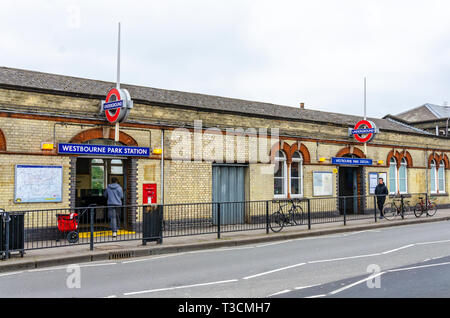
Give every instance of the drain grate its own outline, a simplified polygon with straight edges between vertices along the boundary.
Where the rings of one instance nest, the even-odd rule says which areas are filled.
[[[130,258],[134,257],[134,252],[130,251],[131,252],[110,252],[109,255],[109,259],[121,259]]]

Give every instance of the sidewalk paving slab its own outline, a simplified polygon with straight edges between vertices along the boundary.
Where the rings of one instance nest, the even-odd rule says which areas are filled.
[[[257,230],[221,233],[221,238],[217,239],[217,234],[209,234],[163,238],[163,244],[152,242],[144,246],[141,240],[127,241],[118,241],[107,243],[96,243],[92,252],[87,245],[79,245],[31,250],[27,250],[23,258],[13,252],[10,259],[0,261],[0,272],[20,271],[40,268],[98,261],[115,261],[122,259],[191,251],[244,245],[302,238],[374,229],[423,223],[446,221],[450,221],[450,209],[441,209],[432,217],[423,216],[417,219],[414,215],[407,215],[403,221],[400,217],[396,221],[379,220],[375,223],[374,218],[354,220],[347,220],[347,226],[341,222],[317,224],[312,224],[310,231],[306,225],[285,227],[281,232],[277,233],[270,232],[266,235],[266,230]]]

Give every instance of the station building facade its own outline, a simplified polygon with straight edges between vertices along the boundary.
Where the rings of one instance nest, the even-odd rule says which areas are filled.
[[[390,119],[371,119],[380,131],[367,146],[358,142],[348,133],[362,117],[206,95],[127,85],[120,85],[128,90],[134,103],[127,120],[119,125],[119,141],[115,141],[115,127],[107,122],[100,106],[114,83],[1,67],[0,72],[0,207],[9,211],[55,209],[87,206],[91,204],[103,204],[102,191],[113,177],[117,177],[125,192],[124,204],[139,205],[152,202],[162,204],[225,201],[249,201],[296,198],[322,198],[372,194],[371,181],[382,175],[391,194],[433,193],[439,205],[450,206],[450,147],[449,140]],[[62,166],[62,198],[56,202],[49,200],[26,203],[17,199],[17,165],[30,166]],[[63,154],[57,149],[60,143],[82,145],[117,145],[127,147],[148,147],[151,154],[144,156]],[[370,159],[370,164],[336,164],[332,158]],[[47,150],[44,144],[54,145]]]

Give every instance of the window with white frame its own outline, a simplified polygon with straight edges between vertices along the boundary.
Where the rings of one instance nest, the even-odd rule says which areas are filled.
[[[401,194],[406,194],[408,190],[407,183],[407,162],[405,158],[402,158],[399,169],[397,166],[397,161],[393,156],[390,160],[389,171],[389,193],[394,194],[400,193]]]
[[[435,160],[434,159],[431,161],[430,170],[430,187],[431,193],[445,193],[445,164],[443,160],[439,162],[439,168],[437,168],[437,165]]]
[[[397,162],[395,158],[393,156],[390,160],[389,171],[389,192],[393,194],[397,193],[398,192],[397,181]]]
[[[443,160],[441,161],[440,162],[438,172],[438,189],[439,193],[444,193],[446,192],[445,187],[445,165]]]
[[[279,198],[283,198],[287,196],[287,162],[285,153],[282,151],[277,151],[275,156],[274,179],[274,197]]]
[[[436,162],[434,159],[431,161],[430,170],[430,189],[431,193],[437,193],[438,191],[438,181],[437,174],[438,176]]]
[[[294,198],[297,197],[302,197],[303,195],[303,181],[302,174],[303,158],[300,152],[296,151],[293,155],[291,164],[289,168],[290,174],[289,172],[290,178],[290,196]]]
[[[407,188],[407,162],[405,158],[402,158],[401,163],[399,170],[398,177],[399,175],[399,193],[403,194],[407,193],[408,189]]]

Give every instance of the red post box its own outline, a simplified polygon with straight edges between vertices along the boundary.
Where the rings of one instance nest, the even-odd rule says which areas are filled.
[[[156,204],[157,202],[157,185],[155,184],[143,184],[143,204]]]

